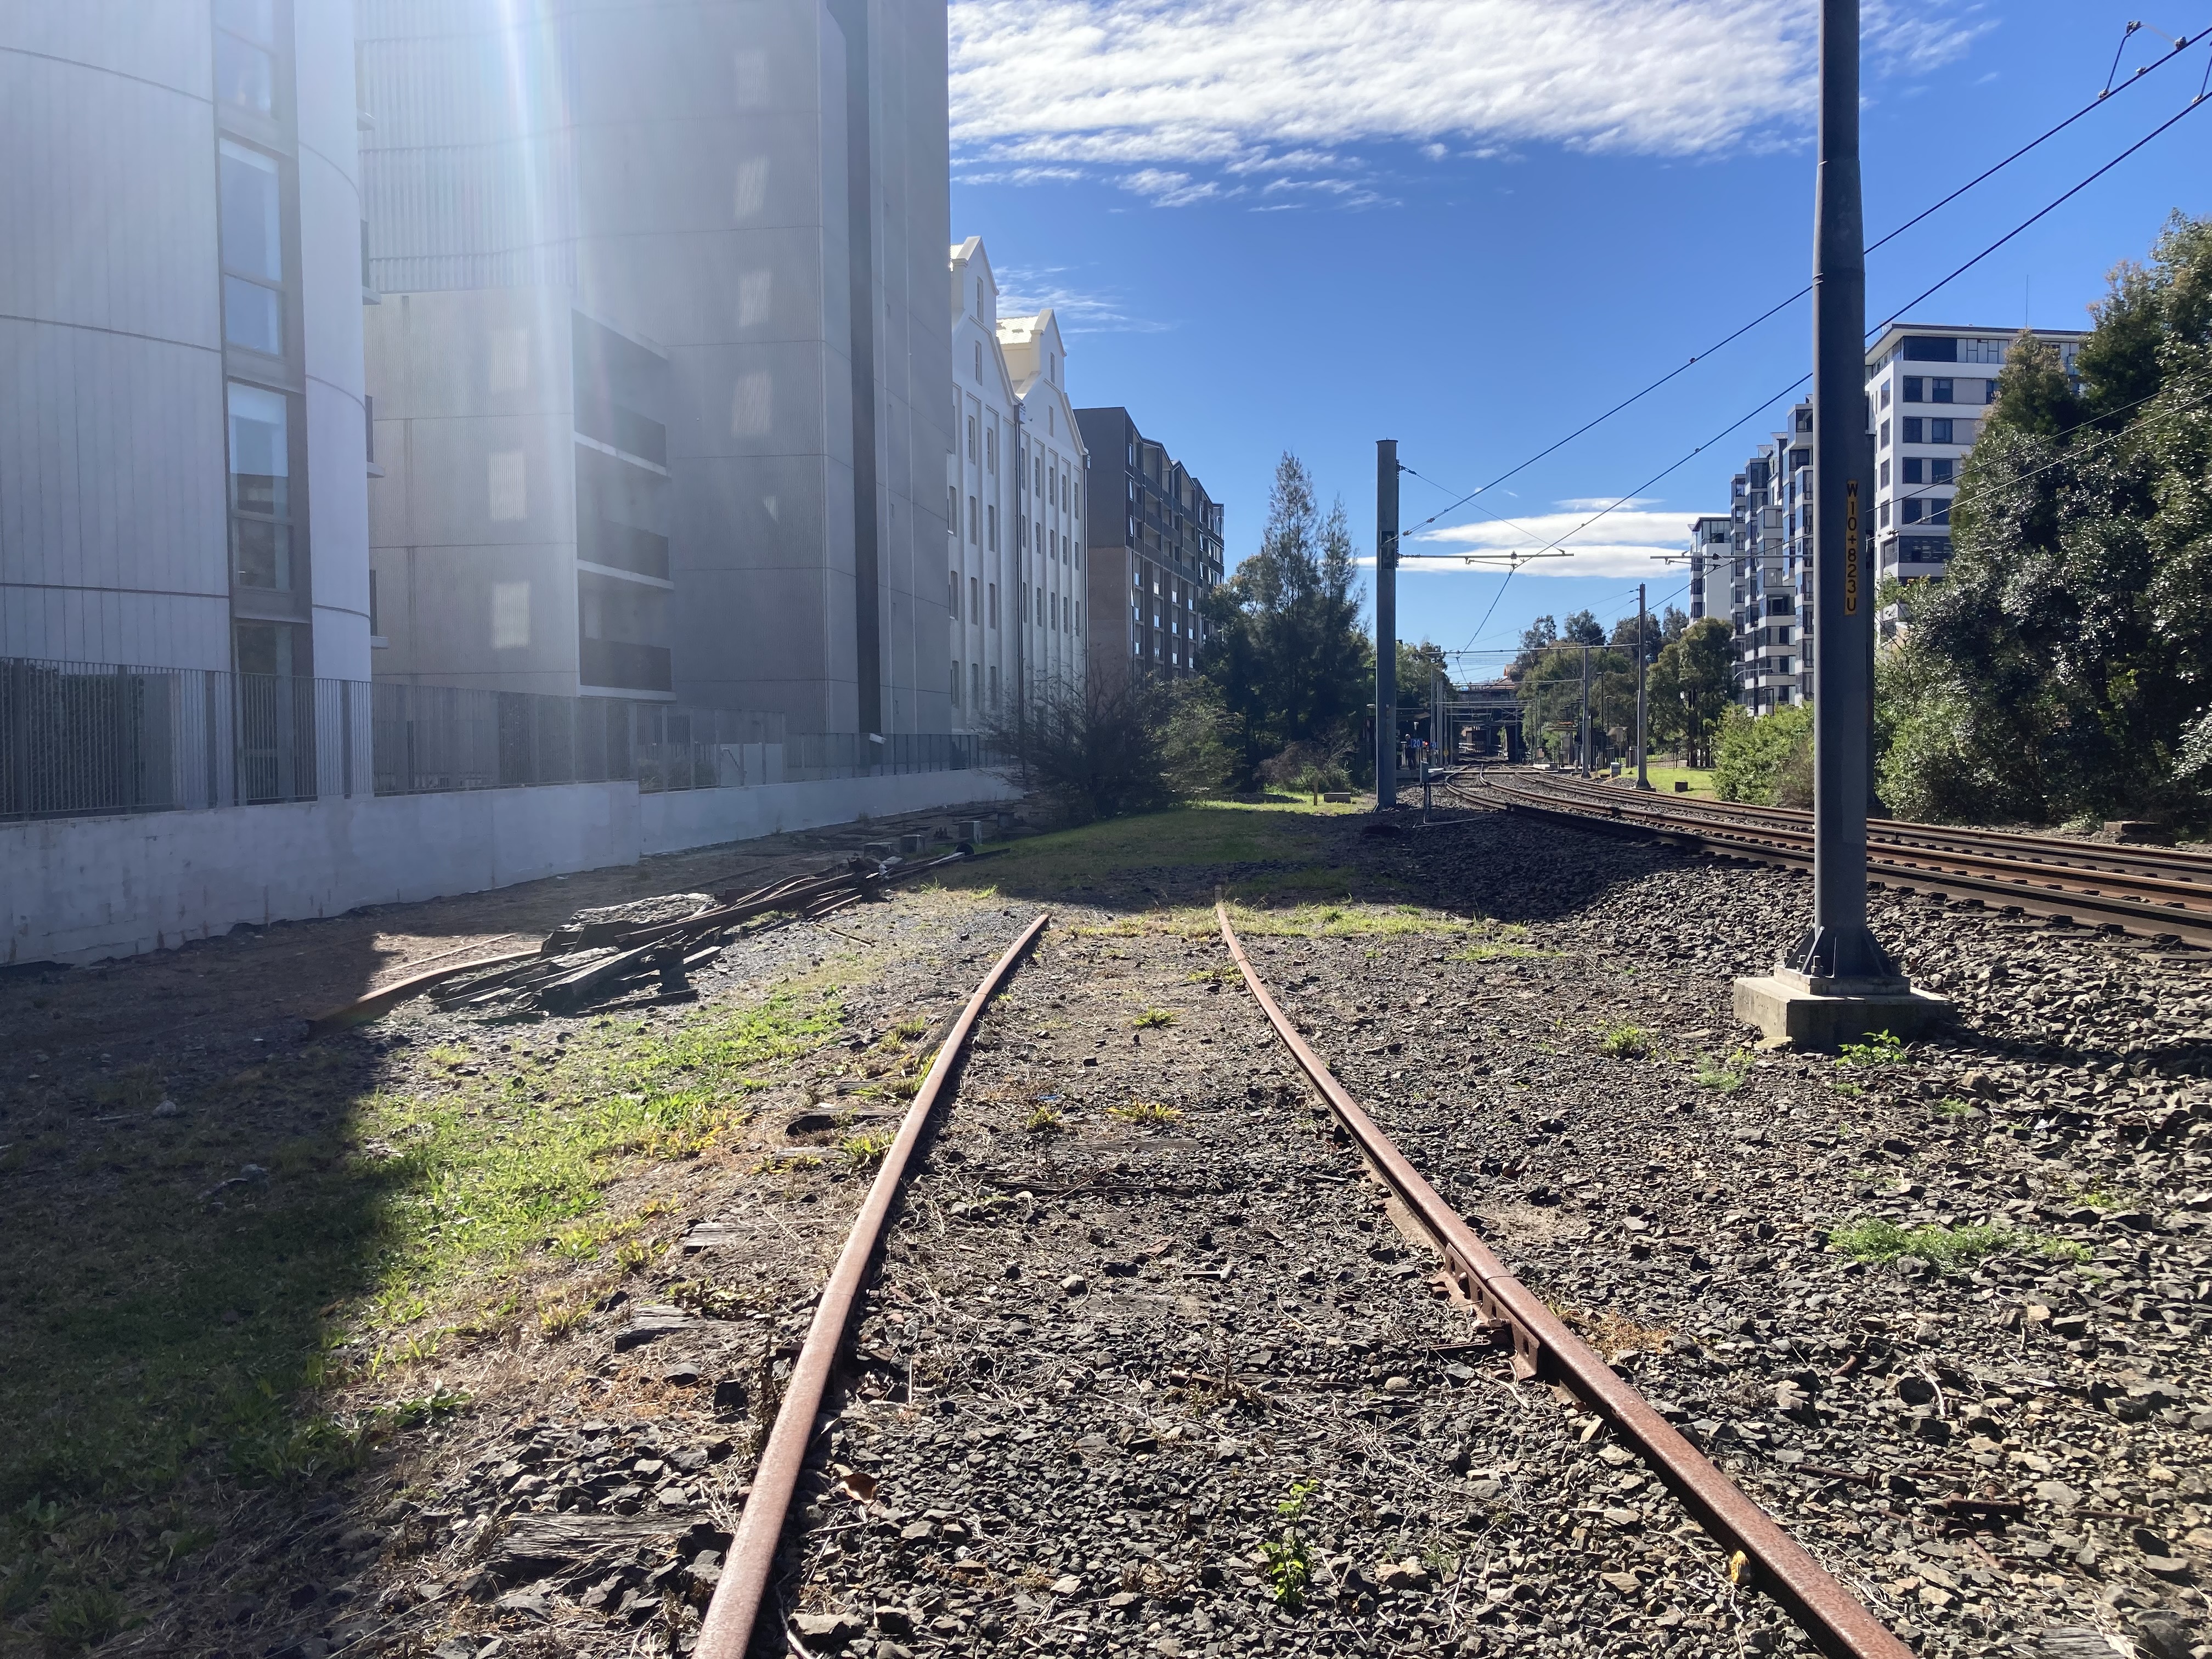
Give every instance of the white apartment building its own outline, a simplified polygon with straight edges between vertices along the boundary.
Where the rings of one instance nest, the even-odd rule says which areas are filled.
[[[1811,651],[1812,608],[1813,408],[1809,401],[1794,406],[1784,428],[1772,434],[1732,480],[1728,599],[1735,644],[1735,700],[1754,714],[1805,700],[1812,695]]]
[[[1000,319],[998,335],[1017,393],[1021,435],[1017,482],[1016,601],[1019,661],[1017,676],[1024,695],[1038,687],[1081,688],[1087,672],[1084,593],[1085,564],[1082,515],[1090,462],[1065,386],[1066,351],[1054,315],[1048,308],[1031,317]]]
[[[952,444],[941,256],[949,216],[946,10],[925,0],[604,0],[587,5],[497,0],[358,0],[370,267],[387,299],[374,362],[391,380],[379,506],[380,676],[525,690],[572,689],[783,717],[794,734],[842,734],[860,741],[948,731],[939,459]]]
[[[1051,312],[1007,319],[998,313],[998,287],[981,239],[970,238],[950,251],[956,447],[947,454],[947,597],[951,643],[950,687],[954,730],[981,730],[1012,700],[1048,681],[1080,685],[1085,661],[1081,635],[1079,519],[1086,456],[1065,390],[1065,348]]]
[[[1868,390],[1875,438],[1875,542],[1878,578],[1910,581],[1940,577],[1951,555],[1950,513],[1960,469],[1980,428],[1986,407],[1996,401],[1998,375],[2016,336],[2000,331],[1905,323],[1889,325],[1867,354]],[[2071,377],[2084,331],[2035,330],[2035,336],[2057,349],[2065,372]]]
[[[362,264],[351,0],[72,0],[0,6],[0,131],[9,161],[0,182],[0,656],[365,681],[370,672]]]
[[[1687,615],[1692,623],[1711,614],[1708,607],[1709,585],[1716,585],[1722,594],[1728,593],[1730,578],[1735,521],[1728,515],[1704,515],[1692,521],[1688,548]]]

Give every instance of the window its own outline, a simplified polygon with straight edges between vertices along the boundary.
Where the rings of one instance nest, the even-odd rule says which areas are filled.
[[[999,547],[997,505],[994,502],[987,507],[988,530],[988,545],[990,550],[996,551]]]
[[[980,708],[981,701],[982,672],[981,664],[970,664],[971,707]]]
[[[1910,444],[1916,444],[1924,441],[1923,435],[1923,420],[1920,417],[1907,416],[1901,420],[1900,442]]]
[[[981,344],[978,341],[974,347],[974,377],[980,384],[982,380],[983,372]]]
[[[1900,519],[1902,523],[1909,525],[1920,522],[1923,517],[1925,503],[1918,497],[1906,497],[1900,503]]]
[[[1916,457],[1904,458],[1902,464],[1902,481],[1908,484],[1918,484],[1925,482],[1925,463],[1923,458]]]
[[[1798,432],[1811,432],[1813,428],[1813,414],[1809,409],[1800,409],[1795,412],[1795,430]]]
[[[1891,404],[1892,386],[1886,381],[1880,386],[1879,398],[1879,406],[1886,410]]]
[[[1929,401],[1937,404],[1948,404],[1954,401],[1954,381],[1948,378],[1936,378],[1930,380],[1930,393]]]
[[[1877,514],[1878,526],[1886,528],[1890,523],[1891,504],[1887,499],[1883,499],[1878,502]]]
[[[1881,422],[1878,437],[1879,447],[1887,447],[1890,443],[1890,422],[1886,419]]]
[[[988,621],[991,627],[995,629],[1000,626],[998,586],[994,581],[988,586]]]
[[[1988,380],[1981,382],[1984,391],[1983,401],[1986,404],[1993,404],[1997,402],[1999,384],[1996,380]]]
[[[274,116],[276,31],[275,0],[216,0],[215,9],[216,29],[215,52],[216,102],[264,118]]]
[[[290,678],[305,675],[309,662],[304,631],[289,624],[243,621],[234,623],[234,643],[236,669],[239,673],[271,675]]]
[[[957,661],[951,665],[950,674],[950,701],[955,708],[960,707],[962,675],[961,665]]]
[[[1796,448],[1790,451],[1790,464],[1792,471],[1801,470],[1809,465],[1811,462],[1811,452],[1809,448]]]
[[[979,509],[977,498],[972,495],[968,497],[968,520],[967,524],[968,539],[972,544],[979,542]]]
[[[289,592],[293,585],[295,505],[289,483],[291,426],[289,400],[281,393],[234,382],[227,386],[230,536],[232,567],[237,584],[246,586]]]
[[[1951,417],[1930,417],[1929,421],[1929,443],[1948,444],[1954,442],[1954,422]]]
[[[283,225],[279,171],[276,159],[224,139],[219,145],[219,204],[226,341],[272,356],[284,355]]]
[[[1923,377],[1907,376],[1901,379],[1901,401],[1907,403],[1919,403],[1924,401],[1923,396],[1924,386]]]
[[[1885,459],[1879,463],[1878,474],[1878,488],[1887,488],[1890,483],[1891,471],[1891,463]]]
[[[960,579],[957,572],[948,572],[949,586],[948,601],[948,611],[952,618],[957,621],[959,617],[959,605]]]
[[[986,462],[987,469],[995,476],[998,470],[998,458],[997,433],[995,422],[986,425],[985,434]]]
[[[1902,354],[1905,361],[1954,363],[1959,361],[1959,339],[1955,337],[1909,337],[1903,341]]]
[[[1927,521],[1934,525],[1948,526],[1951,504],[1951,497],[1942,497],[1931,500]]]
[[[1049,597],[1048,604],[1048,627],[1054,631],[1059,631],[1059,596],[1054,594]]]
[[[971,576],[969,580],[969,607],[968,615],[971,619],[980,622],[981,617],[981,610],[980,601],[980,579]]]
[[[960,514],[959,508],[959,495],[957,487],[948,485],[948,532],[956,537],[959,532]]]
[[[989,670],[988,687],[991,704],[995,708],[999,700],[999,668],[994,665]]]
[[[1954,470],[1956,463],[1953,458],[1932,458],[1929,462],[1929,483],[1936,484],[1949,484],[1954,482]]]

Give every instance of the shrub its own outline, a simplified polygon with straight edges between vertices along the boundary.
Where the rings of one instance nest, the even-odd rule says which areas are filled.
[[[1713,787],[1721,799],[1761,805],[1810,805],[1814,709],[1809,703],[1793,704],[1758,718],[1733,708],[1724,720],[1717,750]]]

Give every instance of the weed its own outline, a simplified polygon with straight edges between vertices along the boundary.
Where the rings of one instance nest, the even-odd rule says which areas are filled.
[[[846,1136],[839,1144],[838,1150],[851,1168],[857,1170],[872,1168],[881,1162],[892,1144],[892,1136],[881,1133],[862,1133]]]
[[[1935,1103],[1931,1109],[1935,1115],[1950,1117],[1966,1117],[1978,1115],[1981,1109],[1966,1101],[1955,1097],[1947,1096]]]
[[[1024,1121],[1024,1127],[1030,1133],[1042,1135],[1054,1135],[1063,1132],[1066,1127],[1064,1121],[1055,1107],[1048,1103],[1040,1103],[1034,1108]]]
[[[2087,1245],[2077,1241],[2052,1238],[2037,1240],[2035,1247],[2039,1254],[2051,1260],[2072,1263],[2085,1263],[2094,1259],[2094,1251]]]
[[[616,1253],[615,1266],[617,1272],[625,1276],[642,1271],[652,1261],[654,1254],[653,1246],[645,1240],[631,1239],[622,1243]]]
[[[1701,1087],[1722,1093],[1734,1092],[1747,1081],[1753,1067],[1753,1056],[1748,1049],[1740,1048],[1725,1059],[1709,1054],[1703,1057],[1693,1074],[1693,1081]]]
[[[1958,1269],[2015,1243],[2015,1235],[1989,1224],[1950,1228],[1932,1224],[1907,1228],[1885,1219],[1867,1217],[1835,1229],[1829,1234],[1829,1248],[1863,1262],[1886,1264],[1911,1255],[1946,1271]]]
[[[56,1595],[51,1601],[42,1628],[50,1644],[61,1650],[96,1647],[120,1631],[125,1624],[125,1606],[119,1595],[104,1585],[78,1585]]]
[[[1307,1512],[1310,1499],[1319,1490],[1319,1482],[1309,1480],[1293,1482],[1285,1500],[1275,1506],[1285,1528],[1279,1540],[1263,1540],[1260,1547],[1266,1563],[1266,1575],[1277,1605],[1292,1612],[1301,1607],[1310,1577],[1310,1553],[1298,1527]]]
[[[394,1430],[407,1430],[427,1421],[457,1413],[471,1403],[471,1396],[465,1392],[451,1389],[441,1384],[429,1395],[394,1403],[382,1409],[381,1417]]]
[[[1181,1121],[1184,1115],[1182,1109],[1158,1103],[1140,1101],[1111,1106],[1107,1109],[1108,1116],[1140,1126],[1165,1127]]]
[[[2067,1194],[2075,1202],[2100,1211],[2120,1207],[2121,1199],[2100,1184],[2093,1182],[2087,1185],[2068,1182]]]
[[[1147,1007],[1132,1022],[1135,1028],[1140,1030],[1162,1029],[1176,1025],[1178,1018],[1172,1012],[1157,1007]]]
[[[1611,1058],[1625,1060],[1643,1058],[1650,1053],[1653,1035],[1644,1029],[1632,1024],[1623,1024],[1607,1027],[1601,1032],[1599,1047],[1601,1053]]]
[[[1832,1082],[1831,1087],[1835,1093],[1849,1097],[1862,1097],[1866,1091],[1863,1085],[1848,1081],[1838,1080]]]
[[[928,1030],[928,1023],[918,1018],[909,1018],[893,1026],[889,1035],[902,1042],[910,1043],[921,1038]]]
[[[541,1334],[548,1342],[562,1340],[583,1324],[588,1316],[588,1308],[576,1304],[556,1302],[541,1306],[537,1318]]]
[[[1837,1066],[1865,1068],[1901,1064],[1907,1059],[1905,1045],[1892,1033],[1883,1030],[1872,1033],[1863,1043],[1845,1042],[1839,1046]]]

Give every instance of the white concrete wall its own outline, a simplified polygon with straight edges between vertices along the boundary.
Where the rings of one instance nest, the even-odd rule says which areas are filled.
[[[1021,793],[991,773],[971,770],[776,784],[732,788],[658,793],[640,797],[642,852],[652,854],[872,817],[887,817],[952,806],[1019,799]]]
[[[232,927],[336,915],[364,904],[416,902],[637,861],[643,855],[874,817],[1017,798],[1018,793],[986,772],[957,771],[642,795],[629,782],[349,799],[0,825],[0,963],[88,962],[140,953],[228,933]]]

